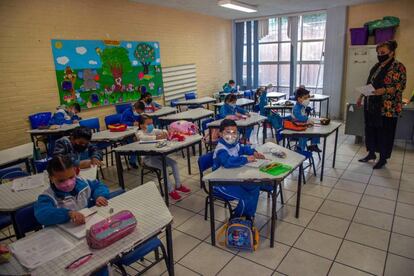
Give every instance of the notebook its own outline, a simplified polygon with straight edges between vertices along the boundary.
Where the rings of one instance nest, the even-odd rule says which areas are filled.
[[[71,222],[70,222],[63,224],[58,225],[58,227],[78,239],[82,239],[82,238],[86,237],[86,231],[93,225],[106,218],[96,213],[94,213],[94,210],[88,209],[87,208],[79,211],[80,213],[84,214],[85,218],[85,224],[81,225],[77,225]]]
[[[45,183],[45,175],[42,173],[38,174],[37,174],[25,177],[14,179],[12,183],[12,190],[16,192],[20,191],[33,189],[44,185]]]

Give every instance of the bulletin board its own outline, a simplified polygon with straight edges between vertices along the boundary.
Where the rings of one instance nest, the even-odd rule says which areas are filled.
[[[79,103],[83,109],[135,101],[140,98],[142,92],[148,92],[155,96],[161,96],[163,92],[163,86],[160,56],[160,47],[158,42],[129,41],[97,40],[70,40],[52,39],[51,44],[55,67],[60,103],[64,104]]]

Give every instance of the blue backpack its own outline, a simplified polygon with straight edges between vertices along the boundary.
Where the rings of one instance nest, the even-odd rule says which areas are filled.
[[[220,244],[227,247],[231,249],[244,250],[248,250],[253,251],[257,250],[259,243],[259,232],[255,226],[254,226],[252,221],[241,218],[233,218],[228,221],[219,231],[218,236],[218,240]]]

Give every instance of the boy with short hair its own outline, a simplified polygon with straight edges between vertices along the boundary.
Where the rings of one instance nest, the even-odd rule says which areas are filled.
[[[237,90],[236,85],[234,80],[229,80],[229,82],[223,85],[223,89],[224,93],[232,93],[237,92]]]
[[[64,105],[59,106],[56,108],[57,110],[53,115],[49,121],[49,125],[56,125],[71,124],[78,123],[81,119],[77,114],[81,112],[81,108],[79,104],[78,103],[74,103],[68,106]]]
[[[154,101],[153,102],[152,96],[150,93],[146,92],[147,93],[142,93],[140,100],[140,101],[144,103],[145,107],[145,113],[152,113],[161,108],[162,106]]]
[[[126,109],[124,111],[121,116],[121,123],[130,126],[139,126],[139,120],[140,114],[144,113],[145,109],[145,106],[143,102],[139,101],[137,101],[133,106]]]

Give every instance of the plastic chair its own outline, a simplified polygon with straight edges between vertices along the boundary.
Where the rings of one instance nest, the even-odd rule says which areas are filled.
[[[34,215],[34,205],[32,204],[30,205],[22,208],[16,211],[15,217],[16,219],[17,230],[21,237],[24,237],[26,233],[33,231],[37,231],[41,229],[42,229],[42,225],[38,222]]]
[[[244,98],[253,99],[253,94],[252,90],[245,90],[244,93]]]
[[[204,172],[209,169],[213,166],[213,152],[209,152],[209,153],[203,155],[199,157],[198,162],[199,169],[200,175],[200,184],[201,188],[205,191],[207,195],[205,199],[205,206],[204,219],[207,220],[208,210],[209,203],[210,204],[214,204],[214,202],[210,202],[208,194],[209,194],[209,191],[208,191],[204,181],[202,180]],[[213,199],[216,200],[220,201],[224,203],[225,207],[228,207],[229,212],[231,217],[233,211],[230,202],[233,201],[229,199],[221,196],[222,195],[217,195],[213,194]]]
[[[40,160],[34,160],[34,163],[36,170],[37,173],[41,173],[46,170],[48,162],[53,158],[48,157],[50,158],[38,159]]]
[[[18,172],[22,172],[22,169],[19,167],[10,167],[12,168],[8,168],[2,169],[0,171],[0,179],[4,177],[3,176],[13,172],[20,171]]]
[[[1,176],[0,175],[0,180],[1,184],[4,180],[12,180],[18,178],[29,176],[29,174],[25,172],[20,169],[21,170],[11,171]]]
[[[185,100],[190,100],[195,99],[197,98],[197,94],[194,92],[188,92],[183,96],[185,96]]]
[[[108,128],[108,126],[113,124],[117,124],[121,122],[121,119],[122,115],[120,114],[113,114],[111,115],[105,116],[104,120],[105,122],[106,128]]]
[[[172,107],[177,107],[177,103],[180,101],[177,99],[173,99],[175,100],[171,100],[170,105]]]
[[[29,118],[30,124],[32,129],[36,129],[42,126],[48,126],[49,124],[49,122],[52,116],[52,113],[50,112],[40,112],[42,113],[38,113],[30,115],[29,114]]]
[[[111,199],[124,193],[125,193],[125,190],[123,189],[120,189],[110,192],[109,197],[109,199]]]
[[[308,160],[309,164],[306,166],[304,166],[302,171],[303,175],[303,183],[306,184],[305,171],[306,168],[312,167],[313,169],[313,173],[315,177],[316,175],[316,168],[313,156],[313,153],[309,151],[304,151],[297,147],[295,151],[304,156]]]
[[[127,109],[131,107],[131,104],[129,103],[125,103],[127,104],[121,104],[115,105],[116,112],[117,114],[121,114]]]
[[[99,119],[95,117],[95,118],[86,119],[79,121],[79,125],[85,127],[89,128],[94,132],[99,132],[100,130],[100,124]]]

